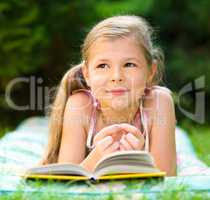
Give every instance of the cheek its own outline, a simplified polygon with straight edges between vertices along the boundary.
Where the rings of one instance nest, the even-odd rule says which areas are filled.
[[[145,87],[146,83],[146,79],[147,80],[145,75],[141,74],[138,75],[136,74],[132,76],[129,76],[128,79],[130,84],[130,88],[133,90],[137,90],[141,89],[140,90]]]
[[[94,88],[95,85],[99,85],[103,84],[104,81],[106,77],[105,77],[103,73],[93,70],[91,71],[90,72],[91,76],[90,77],[91,84]]]
[[[108,88],[104,87],[106,86],[106,78],[103,76],[97,75],[93,75],[91,78],[90,83],[91,89],[95,97],[99,98],[104,95],[105,91]]]
[[[144,90],[146,86],[146,77],[142,75],[136,76],[136,75],[134,76],[129,78],[131,93],[131,97],[134,101],[134,98],[137,102],[139,98],[142,98],[140,97],[144,94]]]

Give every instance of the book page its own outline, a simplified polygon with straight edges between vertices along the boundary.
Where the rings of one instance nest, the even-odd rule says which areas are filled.
[[[130,151],[121,151],[112,153],[99,160],[96,164],[95,170],[93,171],[97,171],[97,168],[99,168],[99,166],[104,164],[110,161],[110,162],[113,161],[117,160],[124,163],[124,162],[127,158],[130,159],[134,160],[136,159],[140,161],[141,160],[145,163],[147,163],[151,165],[154,165],[154,161],[152,157],[149,153],[145,151],[140,151],[132,150]]]
[[[150,173],[157,173],[161,171],[157,168],[144,166],[140,166],[130,165],[131,166],[125,165],[113,165],[111,166],[105,167],[100,169],[94,173],[93,177],[94,179],[98,179],[100,176],[105,175],[109,175],[114,174],[114,175],[118,174],[122,174],[139,173],[143,173],[141,174]]]
[[[80,175],[92,178],[92,174],[87,171],[82,167],[80,165],[69,163],[53,163],[55,164],[50,164],[37,167],[35,167],[31,168],[26,171],[26,174],[37,174],[54,175]]]
[[[144,151],[137,151],[131,150],[133,151],[125,151],[115,152],[106,156],[97,162],[94,172],[94,177],[99,177],[97,176],[113,173],[113,174],[118,173],[145,173],[160,172],[160,170],[155,166],[153,158],[148,152]]]

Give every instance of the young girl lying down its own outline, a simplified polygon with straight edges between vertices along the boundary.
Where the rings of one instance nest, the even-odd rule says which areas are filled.
[[[87,35],[82,46],[82,62],[68,70],[62,79],[53,105],[50,117],[50,135],[48,147],[45,155],[42,161],[42,164],[71,162],[82,166],[89,171],[93,170],[95,165],[99,159],[106,155],[116,151],[139,150],[144,150],[149,152],[153,155],[156,165],[169,176],[176,176],[176,157],[175,134],[175,127],[176,123],[174,106],[170,91],[167,87],[158,86],[162,78],[163,57],[160,49],[155,47],[152,41],[152,28],[143,18],[136,16],[115,16],[106,19],[100,22],[93,27]]]

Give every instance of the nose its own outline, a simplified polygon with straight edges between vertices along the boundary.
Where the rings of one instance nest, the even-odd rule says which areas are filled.
[[[121,69],[120,69],[116,68],[118,69],[113,70],[111,78],[112,83],[113,82],[122,82],[124,78],[123,77],[123,73],[122,75]]]

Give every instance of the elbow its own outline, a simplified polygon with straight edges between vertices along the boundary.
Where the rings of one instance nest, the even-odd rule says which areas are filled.
[[[166,176],[169,177],[173,177],[177,176],[177,173],[175,172],[170,172],[166,173]]]
[[[177,166],[175,165],[171,167],[167,170],[165,170],[166,172],[166,176],[168,177],[177,176]]]
[[[173,176],[177,176],[177,165],[174,159],[172,162],[172,160],[169,162],[156,162],[156,166],[162,171],[165,172],[167,177]]]

